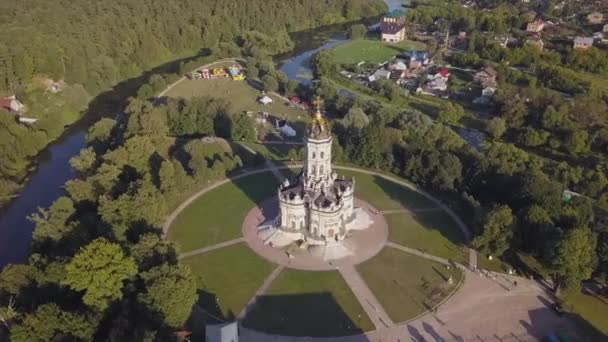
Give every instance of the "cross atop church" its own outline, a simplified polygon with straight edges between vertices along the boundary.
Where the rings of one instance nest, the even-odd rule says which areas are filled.
[[[321,117],[321,107],[323,103],[323,102],[320,96],[317,96],[313,102],[316,108],[316,115],[317,117]]]

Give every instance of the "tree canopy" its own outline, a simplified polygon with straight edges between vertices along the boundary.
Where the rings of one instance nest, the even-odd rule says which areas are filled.
[[[81,249],[79,253],[66,265],[66,277],[62,283],[67,286],[76,291],[84,291],[83,302],[96,310],[102,311],[106,309],[112,301],[122,298],[122,289],[125,281],[137,273],[137,268],[133,258],[125,256],[121,249],[120,245],[111,243],[104,239],[97,239]]]

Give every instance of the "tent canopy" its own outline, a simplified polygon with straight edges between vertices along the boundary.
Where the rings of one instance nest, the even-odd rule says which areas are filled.
[[[273,102],[273,101],[270,97],[266,96],[263,97],[258,100],[258,101],[263,104],[268,104]]]

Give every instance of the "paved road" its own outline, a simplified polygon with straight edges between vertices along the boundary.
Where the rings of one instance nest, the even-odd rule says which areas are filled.
[[[370,319],[378,330],[394,326],[394,324],[380,303],[352,264],[345,265],[338,265],[338,270]]]

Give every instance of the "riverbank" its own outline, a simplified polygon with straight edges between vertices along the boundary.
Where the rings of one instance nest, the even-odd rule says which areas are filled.
[[[34,225],[26,218],[40,208],[47,208],[64,193],[63,184],[76,176],[69,166],[70,158],[79,154],[80,150],[86,146],[85,136],[89,127],[103,117],[113,116],[122,111],[128,98],[135,95],[141,86],[149,81],[154,74],[175,75],[169,83],[176,83],[181,77],[184,70],[194,69],[223,56],[205,56],[197,55],[166,63],[130,79],[120,82],[110,91],[104,92],[92,100],[87,111],[79,121],[67,128],[61,136],[42,150],[36,159],[37,167],[33,169],[18,197],[6,204],[0,213],[0,267],[10,263],[17,263],[25,261]],[[297,36],[307,35],[308,39],[295,40],[296,45],[292,54],[284,55],[276,62],[284,68],[299,68],[301,62],[309,58],[325,44],[331,41],[336,32],[344,32],[350,24],[343,23],[292,34]],[[325,37],[321,41],[312,37]],[[296,78],[287,73],[292,80]],[[175,74],[180,71],[180,75]]]

